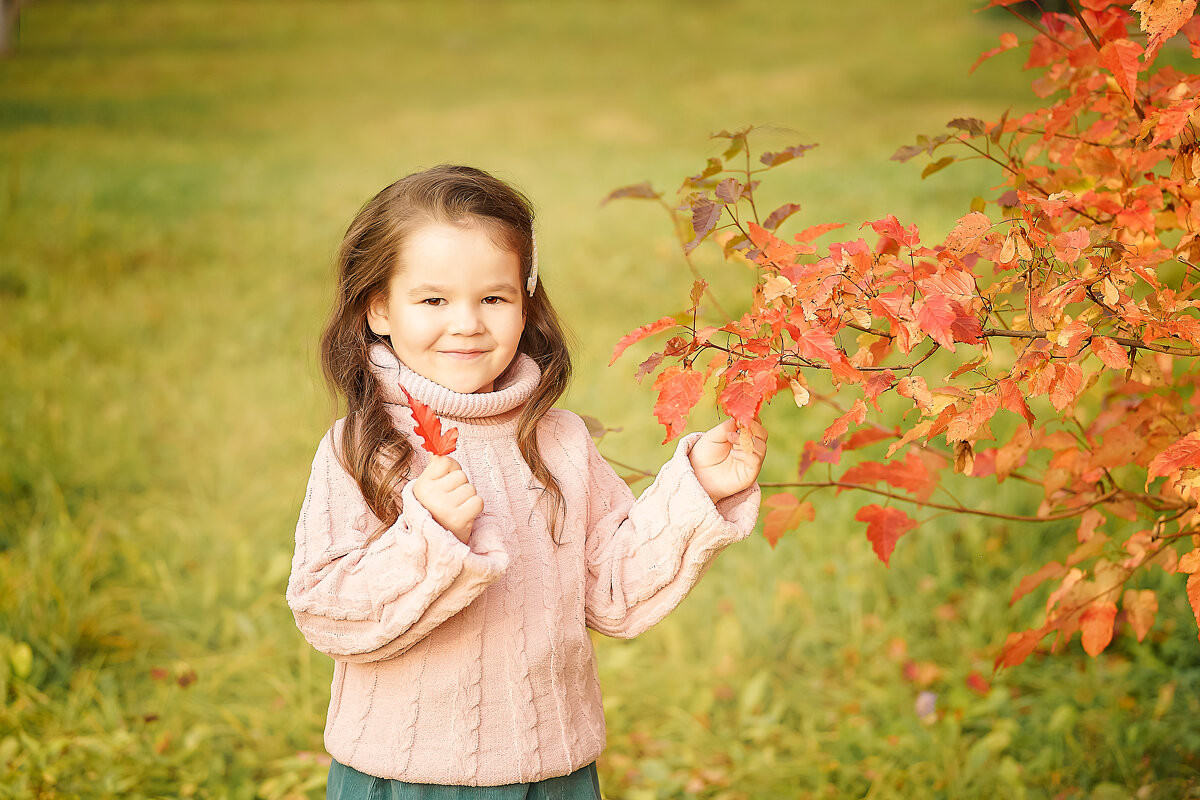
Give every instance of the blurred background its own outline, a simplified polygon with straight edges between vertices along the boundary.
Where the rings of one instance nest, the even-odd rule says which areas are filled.
[[[600,202],[612,189],[649,179],[670,193],[722,148],[710,133],[757,124],[756,149],[819,142],[804,158],[772,172],[762,205],[801,202],[794,224],[859,223],[892,213],[938,240],[998,178],[982,166],[959,166],[920,181],[920,165],[889,162],[893,150],[959,116],[991,118],[1031,103],[1019,51],[967,69],[1014,21],[966,0],[813,3],[597,0],[582,2],[34,1],[23,6],[14,53],[0,60],[0,797],[321,798],[328,761],[320,742],[332,665],[297,633],[283,597],[309,461],[333,414],[316,365],[316,342],[331,296],[331,258],[347,223],[366,199],[402,174],[446,161],[480,165],[526,190],[537,206],[543,282],[577,337],[577,377],[563,405],[615,428],[600,444],[610,458],[651,470],[667,457],[650,390],[632,377],[645,346],[606,366],[617,338],[638,325],[685,307],[691,279],[665,213],[646,201]],[[760,535],[726,553],[680,610],[635,642],[596,641],[611,733],[600,771],[606,798],[1176,798],[1188,795],[1200,765],[1200,676],[1193,623],[1176,586],[1145,645],[1121,635],[1100,660],[1087,659],[1077,645],[996,676],[990,667],[1006,632],[1034,622],[1038,600],[1008,608],[1010,590],[1062,532],[936,518],[904,539],[885,569],[852,519],[855,499],[818,495],[818,522],[770,549]],[[766,413],[773,439],[765,479],[794,478],[799,444],[825,428],[834,412],[779,407]],[[747,296],[754,274],[706,253],[697,262],[713,284]],[[978,487],[968,502],[1032,503]],[[693,428],[717,422],[702,405]]]

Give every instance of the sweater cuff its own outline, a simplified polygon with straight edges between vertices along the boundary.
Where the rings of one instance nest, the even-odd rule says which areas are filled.
[[[712,508],[723,522],[737,530],[735,541],[743,540],[752,533],[759,514],[761,491],[757,483],[715,503],[700,484],[689,458],[690,451],[703,435],[703,432],[695,432],[682,437],[671,461],[680,461],[683,468],[679,478],[682,488],[686,487],[689,494],[698,495],[696,502],[707,509]]]
[[[431,549],[445,557],[446,563],[455,564],[461,563],[463,571],[489,584],[503,573],[508,565],[508,555],[503,545],[504,519],[497,515],[484,512],[474,521],[469,541],[465,543],[434,519],[428,509],[416,499],[412,489],[412,483],[408,481],[401,489],[402,510],[411,531],[419,531],[424,535]]]

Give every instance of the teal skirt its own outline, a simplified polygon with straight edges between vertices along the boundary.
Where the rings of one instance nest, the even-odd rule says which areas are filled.
[[[596,765],[592,763],[568,775],[531,783],[486,787],[453,786],[408,783],[400,781],[373,777],[333,760],[329,773],[326,800],[601,800]]]

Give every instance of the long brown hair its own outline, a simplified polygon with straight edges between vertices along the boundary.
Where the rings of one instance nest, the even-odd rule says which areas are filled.
[[[347,407],[338,457],[357,482],[371,511],[387,526],[395,522],[399,513],[398,485],[407,477],[413,451],[409,440],[395,428],[386,411],[381,391],[371,371],[368,352],[373,343],[387,341],[369,329],[367,310],[375,299],[386,298],[391,277],[403,266],[400,259],[405,240],[420,227],[432,222],[480,224],[498,245],[519,255],[523,287],[532,268],[533,250],[533,206],[525,195],[482,170],[466,166],[442,165],[401,178],[368,201],[349,226],[337,256],[337,285],[333,308],[320,340],[322,369],[332,395],[344,395]],[[537,424],[565,391],[571,374],[571,361],[563,327],[540,280],[532,297],[523,297],[526,322],[517,352],[530,356],[541,369],[540,381],[518,418],[517,439],[519,451],[551,502],[551,535],[555,536],[563,506],[562,492],[537,448]]]

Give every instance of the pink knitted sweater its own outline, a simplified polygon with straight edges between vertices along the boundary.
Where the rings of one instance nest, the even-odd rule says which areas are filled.
[[[324,740],[332,757],[367,774],[411,782],[481,786],[529,782],[566,774],[597,759],[606,741],[601,696],[588,628],[616,637],[633,637],[660,620],[683,599],[721,548],[750,534],[758,514],[758,486],[714,504],[694,476],[686,453],[699,434],[686,437],[654,481],[638,499],[598,453],[582,421],[570,412],[554,409],[538,423],[539,448],[565,496],[566,516],[556,545],[550,538],[539,490],[515,443],[517,415],[540,378],[530,358],[520,355],[490,393],[456,394],[402,366],[387,347],[378,344],[370,355],[397,428],[412,437],[412,420],[398,383],[459,430],[457,459],[485,504],[467,545],[436,523],[405,484],[399,520],[384,530],[335,454],[342,420],[320,441],[299,520],[287,599],[301,631],[313,646],[336,660]],[[413,475],[423,470],[428,458],[415,439]]]

